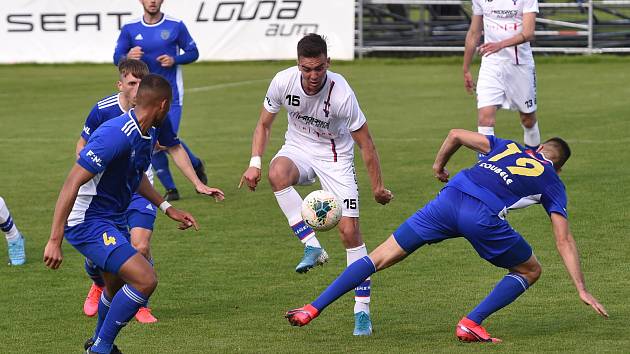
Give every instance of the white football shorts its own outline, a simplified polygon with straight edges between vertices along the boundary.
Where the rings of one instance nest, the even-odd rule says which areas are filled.
[[[516,110],[523,113],[530,113],[535,112],[537,108],[536,97],[536,77],[535,66],[532,64],[524,64],[518,65],[507,62],[502,63],[491,62],[482,64],[479,72],[476,90],[477,96],[477,107],[497,106],[505,109]]]
[[[319,178],[322,189],[331,192],[338,198],[342,205],[342,216],[351,217],[359,217],[359,193],[353,159],[341,159],[336,162],[318,160],[311,157],[302,149],[294,145],[284,144],[272,160],[281,156],[289,158],[295,164],[299,171],[300,175],[297,185],[310,185],[314,183],[316,178]]]

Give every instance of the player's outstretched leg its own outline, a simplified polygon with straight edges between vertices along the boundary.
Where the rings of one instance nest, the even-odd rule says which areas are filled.
[[[377,271],[370,257],[365,256],[347,267],[344,271],[315,301],[301,308],[288,311],[285,316],[293,326],[303,326],[307,324],[313,319],[317,317],[325,308],[337,299],[363,282],[372,274]]]
[[[96,315],[98,311],[99,303],[104,286],[104,281],[102,277],[100,269],[90,260],[86,258],[84,265],[86,272],[92,280],[92,284],[84,303],[83,310],[86,315],[90,317]]]
[[[521,259],[523,254],[529,255],[528,260],[516,266],[505,266],[496,264],[505,268],[509,268],[510,272],[497,284],[487,297],[459,322],[456,328],[456,335],[461,341],[484,342],[496,342],[501,341],[496,338],[492,338],[481,324],[487,317],[513,302],[529,288],[529,286],[536,282],[541,273],[541,267],[536,258],[531,252],[530,246],[522,239],[510,251],[506,252],[504,259],[508,260]]]
[[[353,334],[359,336],[367,336],[372,334],[372,325],[370,315],[370,310],[369,306],[371,295],[371,281],[369,277],[355,288],[355,303],[354,308],[355,326]],[[364,243],[360,246],[354,248],[346,249],[347,255],[347,262],[348,266],[367,255],[367,249]]]
[[[297,273],[306,273],[315,266],[322,265],[328,260],[328,254],[321,246],[315,235],[315,231],[303,221],[301,214],[302,199],[292,186],[290,186],[281,190],[273,192],[281,209],[285,215],[296,237],[305,245],[303,257],[295,269]]]
[[[9,264],[15,266],[22,265],[26,262],[25,245],[25,240],[23,236],[19,231],[16,225],[14,224],[13,219],[3,198],[0,197],[0,228],[5,234],[8,246]]]

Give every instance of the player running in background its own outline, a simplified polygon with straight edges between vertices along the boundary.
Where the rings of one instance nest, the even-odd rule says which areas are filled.
[[[149,73],[146,64],[141,61],[132,59],[123,59],[118,64],[119,78],[117,85],[119,92],[102,99],[95,104],[87,118],[76,148],[77,156],[85,146],[91,135],[100,125],[129,111],[135,103],[136,92],[141,79]],[[150,241],[156,216],[156,207],[140,195],[135,193],[126,215],[127,224],[130,230],[132,246],[148,259],[153,265],[153,260],[150,249]],[[184,149],[173,130],[169,117],[168,115],[158,130],[157,138],[160,146],[168,150],[176,164],[193,185],[198,192],[215,197],[218,201],[224,198],[223,192],[218,189],[208,187],[199,180]],[[85,268],[93,283],[84,303],[83,310],[86,315],[93,316],[97,313],[99,300],[103,289],[104,283],[100,269],[86,257]],[[152,323],[157,321],[150,308],[142,306],[136,315],[138,321],[144,323]],[[146,172],[150,182],[153,183],[153,174],[150,167]]]
[[[565,187],[557,174],[570,156],[569,146],[561,138],[553,138],[542,144],[538,151],[528,149],[514,142],[463,130],[452,130],[439,150],[433,168],[436,177],[443,182],[448,182],[449,174],[445,167],[451,156],[463,145],[485,155],[476,165],[457,174],[440,192],[437,197],[409,218],[383,243],[371,253],[349,266],[315,301],[301,308],[289,311],[286,316],[291,324],[298,326],[306,325],[331,303],[373,274],[400,261],[423,245],[463,236],[470,242],[480,256],[495,266],[507,269],[508,273],[495,287],[483,301],[459,322],[456,328],[456,336],[463,341],[495,342],[500,340],[489,335],[481,324],[490,315],[511,303],[537,281],[541,273],[541,267],[530,246],[520,234],[513,229],[505,219],[509,209],[523,208],[536,203],[541,203],[550,217],[557,248],[581,300],[592,307],[600,315],[608,317],[606,310],[587,290],[581,269],[577,247],[569,228],[566,207],[567,201]]]
[[[5,233],[6,240],[7,240],[9,260],[8,264],[15,266],[22,265],[26,262],[25,245],[25,240],[23,236],[19,231],[3,198],[0,196],[0,230]]]
[[[160,196],[151,185],[145,172],[149,168],[154,141],[155,127],[159,127],[168,114],[172,91],[167,81],[158,75],[147,75],[140,83],[137,94],[136,107],[123,115],[103,123],[93,134],[72,168],[62,188],[55,207],[50,238],[44,251],[44,263],[52,269],[57,269],[63,260],[61,244],[64,237],[80,252],[104,270],[105,290],[101,296],[97,325],[91,346],[87,348],[87,353],[101,353],[120,352],[112,346],[120,330],[148,300],[157,285],[157,279],[153,268],[146,258],[130,245],[125,214],[135,191],[157,205],[172,219],[180,222],[179,229],[186,229],[192,226],[199,229],[195,219],[189,214],[173,207]]]
[[[174,130],[178,133],[181,119],[184,91],[182,69],[180,65],[191,63],[198,59],[199,53],[195,43],[183,22],[161,12],[162,0],[141,0],[144,11],[143,17],[129,22],[122,27],[117,43],[113,57],[114,64],[117,65],[121,59],[126,58],[142,60],[148,65],[150,72],[161,75],[167,79],[173,88],[173,100],[169,114]],[[152,164],[160,181],[166,189],[165,200],[178,200],[180,197],[174,181],[169,169],[169,164],[165,151],[159,151],[152,157]],[[206,185],[207,179],[203,162],[193,154],[182,140],[182,145],[186,151],[199,178]],[[180,49],[185,53],[180,55]]]
[[[261,158],[268,142],[273,121],[282,106],[288,111],[288,129],[285,135],[285,143],[271,162],[268,177],[278,203],[295,235],[304,245],[304,256],[296,268],[297,273],[303,273],[327,260],[328,256],[316,238],[314,230],[303,221],[301,215],[302,198],[292,186],[313,184],[317,176],[323,188],[335,194],[342,203],[342,217],[339,223],[339,232],[347,254],[347,265],[367,255],[367,251],[359,227],[359,195],[354,166],[354,141],[359,147],[369,175],[375,200],[381,204],[387,204],[392,198],[391,192],[384,188],[378,155],[369,132],[365,117],[360,108],[354,93],[343,76],[327,70],[330,64],[325,40],[317,34],[308,34],[300,40],[297,47],[298,65],[279,72],[272,81],[267,92],[253,138],[250,165],[243,175],[239,187],[245,182],[253,192],[261,178]],[[366,279],[355,289],[355,335],[370,335],[372,331],[369,313],[370,291],[370,280]]]
[[[466,37],[463,64],[463,72],[465,88],[471,95],[475,89],[475,84],[469,68],[483,32],[485,43],[477,48],[482,59],[476,87],[478,115],[478,132],[487,135],[494,135],[497,107],[519,111],[521,122],[524,132],[524,144],[531,148],[537,147],[540,143],[540,133],[536,117],[537,102],[536,97],[536,71],[530,43],[534,38],[535,22],[538,5],[537,0],[473,0],[473,17]]]

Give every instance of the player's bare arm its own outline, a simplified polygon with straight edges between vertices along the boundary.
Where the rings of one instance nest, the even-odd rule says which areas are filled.
[[[189,228],[192,226],[195,230],[199,230],[199,225],[191,214],[185,211],[177,209],[168,203],[168,206],[163,210],[167,216],[173,220],[180,222],[179,229],[184,230]],[[138,188],[137,192],[155,205],[159,205],[161,209],[165,200],[153,187],[145,174],[143,174],[142,179]]]
[[[261,110],[259,119],[253,135],[252,148],[252,154],[253,160],[262,157],[270,138],[271,128],[276,115],[276,113],[269,112],[263,107]],[[255,162],[251,161],[249,166],[243,174],[238,187],[239,188],[245,183],[251,191],[255,191],[257,185],[261,178],[261,166],[256,166]],[[259,163],[261,161],[255,161]]]
[[[181,144],[177,144],[167,149],[173,160],[177,166],[193,185],[198,193],[204,194],[215,198],[216,201],[221,201],[225,199],[224,192],[219,189],[210,187],[206,185],[200,180],[195,172],[189,157],[185,150]]]
[[[470,26],[465,39],[465,49],[463,63],[463,71],[465,88],[469,94],[472,94],[474,89],[475,85],[472,75],[470,72],[470,67],[476,48],[479,43],[481,36],[483,23],[482,16],[478,15],[473,15]]]
[[[377,151],[370,134],[367,123],[365,123],[361,128],[351,133],[352,137],[359,147],[370,178],[374,199],[379,203],[384,205],[390,202],[393,198],[393,194],[384,187],[379,159]]]
[[[552,227],[556,242],[556,247],[575,286],[581,299],[585,304],[589,305],[600,315],[604,317],[608,317],[608,313],[603,306],[596,298],[587,291],[583,274],[581,270],[579,256],[575,241],[570,231],[568,221],[564,216],[552,212],[551,217]]]
[[[513,46],[534,40],[535,36],[534,32],[535,26],[536,12],[523,13],[523,29],[521,33],[519,33],[514,36],[499,42],[491,42],[482,44],[479,48],[480,55],[485,56],[495,53],[504,48]]]
[[[80,136],[76,144],[75,153],[78,158],[80,152],[85,146],[87,142],[86,141],[82,136]]]
[[[448,182],[449,174],[448,170],[445,167],[451,157],[462,145],[468,148],[484,154],[488,153],[490,150],[490,144],[487,138],[483,134],[461,129],[452,129],[444,141],[437,154],[433,166],[434,176],[439,180],[443,182]]]
[[[57,269],[61,265],[63,258],[61,248],[64,232],[64,227],[76,199],[80,187],[95,176],[94,174],[86,170],[86,169],[75,163],[64,183],[55,206],[50,236],[44,251],[44,256],[43,260],[46,266],[52,269]]]

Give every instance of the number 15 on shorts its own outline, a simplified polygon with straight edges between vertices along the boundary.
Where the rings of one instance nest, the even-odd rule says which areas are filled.
[[[344,199],[343,202],[346,208],[347,209],[351,209],[356,210],[357,208],[357,199]]]

